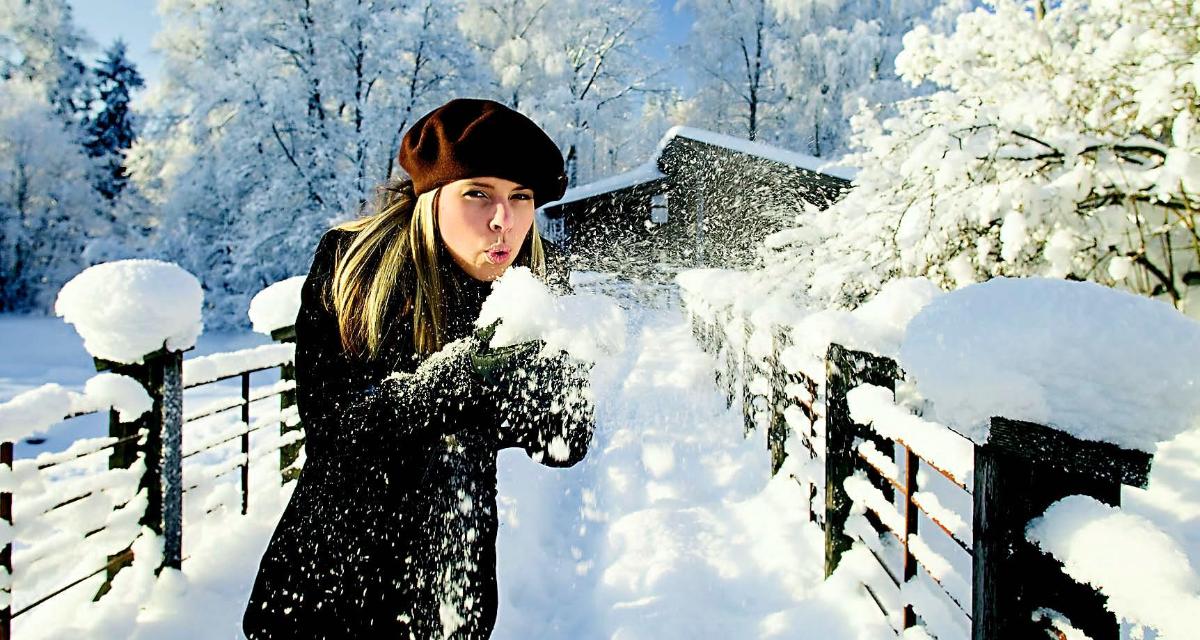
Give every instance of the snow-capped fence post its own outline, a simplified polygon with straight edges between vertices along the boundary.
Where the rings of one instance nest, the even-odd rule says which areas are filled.
[[[110,411],[110,436],[126,441],[114,448],[109,460],[109,469],[129,468],[141,454],[144,460],[145,470],[138,489],[146,491],[147,507],[139,523],[163,537],[162,567],[180,568],[182,555],[182,430],[183,418],[182,351],[174,351],[164,348],[142,357],[142,363],[128,364],[95,358],[96,369],[125,375],[138,380],[147,391],[152,401],[152,410],[132,422],[122,423],[116,411]],[[124,551],[109,559],[115,562],[108,570],[108,578],[97,597],[108,591],[113,576],[133,559]],[[126,559],[118,562],[117,557],[125,555]],[[136,434],[144,434],[139,443]]]
[[[890,451],[891,443],[869,429],[855,423],[850,416],[847,393],[859,385],[870,384],[893,390],[900,371],[895,361],[865,352],[853,351],[835,343],[829,346],[826,361],[827,388],[826,395],[825,525],[825,575],[830,577],[838,565],[842,556],[852,545],[852,539],[843,532],[850,513],[851,500],[844,486],[845,480],[853,474],[855,463],[855,438],[874,441],[879,447]],[[891,486],[871,479],[890,500],[893,494]]]
[[[248,313],[255,331],[268,336],[276,343],[296,343],[295,325],[301,302],[301,291],[306,280],[306,276],[296,276],[273,284],[258,292],[252,299]],[[293,414],[297,396],[294,386],[280,394],[280,436],[286,443],[290,434],[300,431],[303,427],[294,419],[288,419]],[[295,465],[299,458],[299,453],[303,445],[301,439],[279,447],[279,468],[282,484],[298,478],[300,471]],[[281,365],[280,374],[281,381],[295,381],[295,362],[290,359]]]
[[[1063,573],[1059,562],[1037,550],[1025,537],[1026,524],[1062,497],[1083,494],[1113,506],[1120,505],[1120,485],[1146,486],[1152,457],[1145,452],[1123,449],[1114,444],[1081,440],[1061,431],[1040,425],[993,417],[988,442],[975,448],[973,528],[973,640],[993,640],[997,638],[1034,637],[1038,629],[1033,618],[1035,610],[1048,606],[1065,615],[1073,625],[1094,640],[1117,640],[1119,629],[1115,616],[1105,608],[1103,596],[1091,588],[1075,582]]]
[[[280,448],[279,466],[283,484],[299,477],[299,469],[294,466],[298,459],[303,442],[297,441]],[[282,343],[296,343],[295,325],[274,329],[271,333],[272,340]],[[280,405],[281,413],[286,414],[289,408],[296,406],[297,400],[296,390],[293,388],[280,393]],[[295,365],[293,360],[281,365],[280,375],[282,380],[295,380]],[[285,436],[290,432],[302,430],[302,425],[297,423],[289,427],[286,420],[281,420],[280,425],[280,436]]]
[[[146,508],[139,522],[163,538],[162,566],[180,569],[182,530],[182,405],[183,401],[182,352],[192,347],[202,330],[201,311],[204,293],[197,278],[177,265],[155,260],[121,260],[88,267],[60,289],[54,312],[75,326],[87,350],[94,358],[97,370],[110,370],[136,379],[150,395],[152,409],[126,425],[110,413],[110,435],[127,439],[114,449],[109,460],[109,468],[129,468],[137,459],[139,442],[145,468],[138,491],[146,491]],[[113,576],[134,559],[130,547],[109,558],[106,580],[95,597],[100,598],[110,589]]]

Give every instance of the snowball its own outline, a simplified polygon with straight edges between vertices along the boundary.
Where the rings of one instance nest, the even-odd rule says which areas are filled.
[[[276,330],[294,325],[299,311],[301,289],[306,277],[298,276],[280,281],[265,288],[255,295],[251,301],[248,314],[255,332],[269,335]]]
[[[1164,303],[1090,283],[1038,278],[999,278],[952,292],[934,300],[912,320],[900,351],[901,365],[914,380],[921,395],[932,402],[932,416],[981,443],[986,441],[989,418],[997,416],[1049,425],[1083,439],[1115,443],[1123,447],[1153,452],[1155,444],[1189,429],[1200,412],[1197,382],[1200,378],[1200,325]]]
[[[1031,521],[1026,530],[1027,539],[1063,563],[1065,572],[1077,581],[1095,586],[1107,599],[1107,608],[1119,617],[1134,623],[1156,627],[1162,640],[1194,638],[1196,620],[1200,620],[1200,579],[1176,541],[1147,520],[1099,502],[1088,496],[1077,495],[1065,498],[1051,505],[1042,516]]]
[[[99,407],[110,407],[117,411],[122,422],[131,422],[152,409],[152,401],[142,384],[135,379],[124,375],[109,373],[101,373],[88,380],[85,386],[85,395]]]
[[[59,293],[55,306],[56,314],[75,326],[90,354],[97,358],[126,363],[140,363],[144,356],[166,346],[167,350],[180,351],[193,347],[202,329],[201,310],[203,292],[196,278],[175,264],[152,260],[137,259],[104,263],[88,268],[66,283]]]
[[[557,297],[525,267],[512,267],[493,284],[493,291],[483,304],[477,326],[486,327],[497,320],[501,321],[491,342],[492,348],[533,340],[544,340],[549,351],[564,351],[577,359],[594,362],[603,355],[619,353],[624,347],[625,325],[624,314],[618,305],[608,297],[597,294],[579,294]]]

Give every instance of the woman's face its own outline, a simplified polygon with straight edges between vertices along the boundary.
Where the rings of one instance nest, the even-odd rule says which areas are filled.
[[[535,207],[533,191],[514,182],[499,178],[481,177],[455,181],[442,187],[438,196],[438,224],[442,241],[457,264],[468,274],[478,280],[491,281],[499,277],[513,261],[533,225]]]

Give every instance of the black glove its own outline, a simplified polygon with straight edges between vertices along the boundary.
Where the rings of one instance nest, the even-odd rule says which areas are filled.
[[[511,378],[513,373],[532,361],[545,348],[545,342],[538,340],[528,341],[496,348],[487,347],[494,335],[500,321],[496,322],[475,332],[474,336],[479,349],[471,354],[471,363],[474,373],[479,380],[494,386],[501,386],[502,382]]]

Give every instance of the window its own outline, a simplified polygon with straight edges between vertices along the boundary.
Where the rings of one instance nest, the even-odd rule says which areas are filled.
[[[666,193],[652,195],[650,210],[650,222],[654,224],[665,224],[668,220],[668,201]]]

